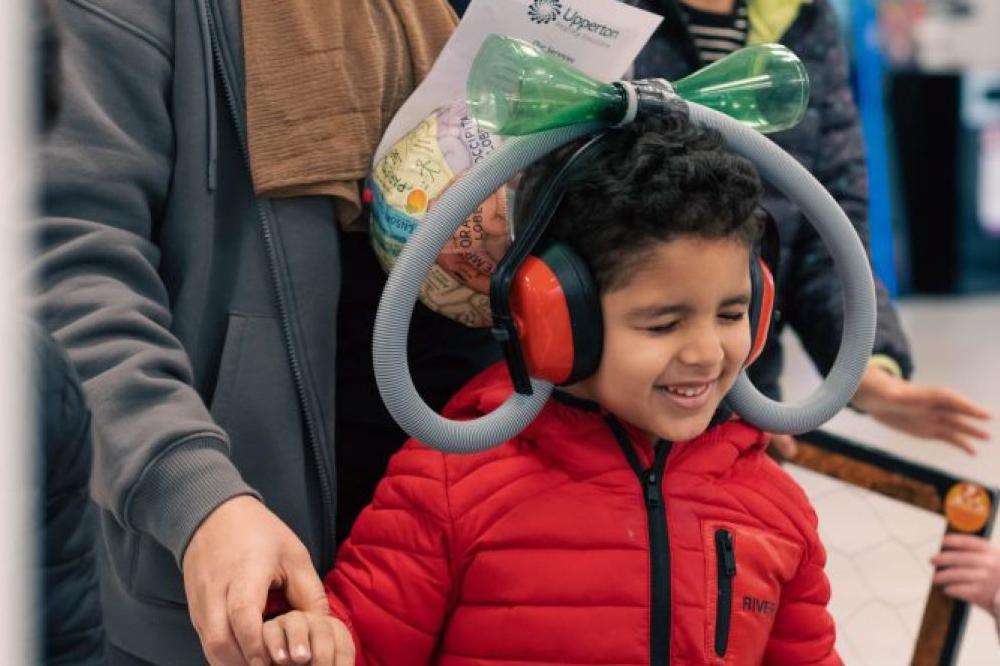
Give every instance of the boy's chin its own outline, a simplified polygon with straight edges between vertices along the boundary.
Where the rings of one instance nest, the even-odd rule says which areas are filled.
[[[681,442],[694,439],[701,435],[708,427],[714,414],[714,409],[704,414],[693,415],[680,419],[676,419],[658,425],[654,434],[657,438],[673,442]]]

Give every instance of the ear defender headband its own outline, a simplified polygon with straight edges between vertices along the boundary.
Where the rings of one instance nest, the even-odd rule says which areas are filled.
[[[557,242],[539,244],[552,218],[559,207],[574,176],[598,154],[610,132],[604,132],[593,137],[568,159],[538,196],[517,236],[491,278],[490,293],[494,337],[502,346],[516,393],[532,395],[530,376],[558,385],[574,383],[594,374],[598,368],[603,347],[603,322],[599,289],[585,261],[568,244]],[[755,361],[764,348],[773,314],[775,285],[770,266],[777,266],[777,228],[772,217],[764,211],[765,229],[760,245],[751,252],[750,271],[752,289],[749,315],[752,343],[745,366]]]
[[[508,251],[501,260],[491,278],[490,293],[494,338],[501,344],[516,392],[525,395],[532,395],[530,375],[556,384],[573,383],[593,374],[598,367],[603,346],[603,323],[598,289],[589,269],[576,252],[563,243],[551,243],[538,254],[531,254],[561,203],[571,177],[599,151],[605,140],[606,133],[600,133],[590,139],[563,164],[548,186],[541,191]]]

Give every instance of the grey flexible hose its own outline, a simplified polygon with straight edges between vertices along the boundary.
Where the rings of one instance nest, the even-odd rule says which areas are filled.
[[[849,219],[835,200],[806,169],[769,139],[724,114],[696,104],[689,104],[691,119],[701,126],[715,128],[723,133],[730,149],[753,160],[762,178],[771,183],[798,205],[816,229],[830,252],[843,289],[844,301],[844,325],[840,348],[833,366],[823,383],[811,395],[794,402],[776,402],[760,393],[743,372],[727,396],[728,405],[749,423],[769,432],[798,434],[815,429],[833,417],[851,400],[859,385],[874,343],[876,327],[876,299],[871,268],[863,246]]]
[[[409,324],[423,282],[441,250],[457,228],[490,195],[519,172],[543,156],[578,137],[598,131],[602,125],[586,124],[511,139],[463,175],[444,193],[406,243],[388,279],[377,313],[374,334],[374,361],[377,384],[387,409],[405,432],[428,445],[448,453],[470,453],[490,448],[514,437],[531,423],[551,394],[552,384],[532,378],[532,396],[514,394],[495,411],[469,422],[446,419],[426,405],[415,388],[409,370],[406,353]],[[833,368],[820,388],[804,400],[788,404],[773,402],[759,393],[742,373],[728,397],[729,403],[746,421],[771,432],[800,433],[816,428],[845,406],[856,390],[874,342],[875,322],[875,298],[871,270],[863,247],[845,214],[825,189],[800,165],[768,139],[727,116],[693,103],[689,105],[694,122],[721,130],[731,149],[754,161],[763,177],[801,206],[829,248],[845,291],[845,326],[841,347]]]

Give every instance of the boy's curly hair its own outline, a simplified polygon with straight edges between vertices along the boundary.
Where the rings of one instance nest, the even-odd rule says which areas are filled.
[[[723,137],[718,131],[699,128],[678,112],[664,117],[650,117],[611,132],[596,157],[570,178],[564,196],[546,230],[544,239],[566,242],[587,262],[602,292],[622,287],[631,271],[644,260],[655,244],[688,235],[708,239],[732,239],[753,246],[762,233],[763,223],[758,211],[761,181],[751,161],[723,150]],[[518,191],[515,221],[526,219],[527,212],[564,161],[583,143],[578,142],[543,159],[524,172]]]

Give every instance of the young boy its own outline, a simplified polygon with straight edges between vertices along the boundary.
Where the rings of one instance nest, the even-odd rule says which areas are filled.
[[[761,182],[750,162],[722,151],[720,136],[678,118],[649,120],[615,132],[602,153],[574,180],[545,233],[572,246],[590,266],[600,290],[604,324],[603,356],[596,375],[560,389],[525,432],[500,447],[476,455],[444,455],[411,440],[393,459],[371,505],[361,514],[326,581],[333,615],[350,628],[359,664],[472,666],[486,664],[684,665],[837,665],[833,623],[825,608],[830,594],[814,512],[797,485],[764,454],[765,435],[749,425],[726,417],[718,407],[746,362],[752,344],[748,318],[751,252],[762,230],[757,205]],[[263,637],[277,663],[347,664],[350,658],[333,661],[336,621],[295,612],[267,622]],[[445,412],[452,418],[473,418],[495,409],[512,391],[503,365],[487,370],[456,395]],[[552,160],[527,174],[522,202],[551,176]]]

